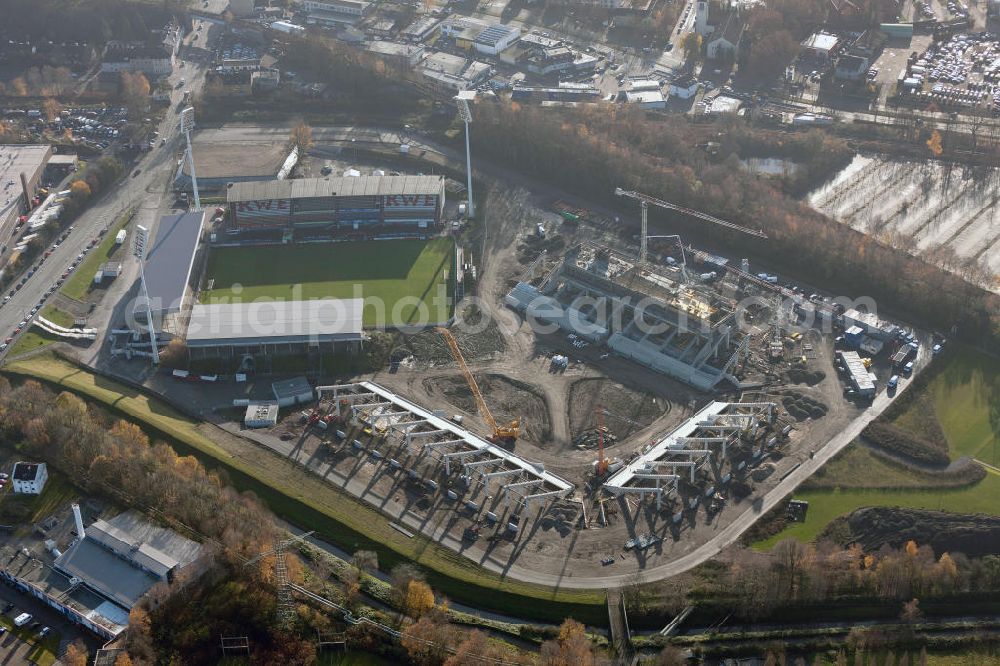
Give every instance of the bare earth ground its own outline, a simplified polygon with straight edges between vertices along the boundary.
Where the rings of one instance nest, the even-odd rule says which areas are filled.
[[[333,441],[327,433],[306,428],[298,412],[288,413],[274,429],[258,431],[242,430],[229,406],[233,397],[265,397],[270,383],[262,379],[236,396],[232,386],[207,387],[176,383],[161,375],[150,379],[156,390],[203,408],[203,413],[234,436],[219,438],[216,426],[206,425],[220,445],[239,457],[259,459],[261,445],[299,464],[284,468],[290,484],[309,471],[298,483],[318,494],[325,482],[348,490],[408,529],[418,529],[483,566],[516,577],[524,571],[554,574],[562,578],[597,576],[603,573],[626,574],[668,562],[695,549],[742,514],[815,448],[844,428],[857,412],[843,401],[834,372],[816,385],[790,384],[750,395],[752,399],[768,398],[800,409],[824,404],[830,413],[816,421],[803,411],[794,431],[781,452],[748,475],[753,494],[740,500],[730,497],[714,515],[699,507],[676,525],[671,519],[676,507],[668,503],[658,512],[653,501],[639,502],[633,498],[603,501],[603,519],[599,494],[591,489],[591,472],[596,453],[591,446],[575,447],[574,436],[594,426],[596,404],[607,410],[606,425],[619,440],[608,444],[609,454],[625,458],[660,434],[671,430],[712,398],[617,357],[602,358],[600,347],[574,348],[561,334],[537,335],[511,311],[498,306],[512,276],[524,271],[510,243],[487,247],[488,261],[480,277],[481,308],[497,321],[483,334],[464,337],[455,331],[498,422],[521,416],[526,428],[514,452],[578,485],[573,498],[520,517],[520,529],[515,539],[504,537],[506,523],[518,511],[477,487],[468,491],[445,478],[441,463],[413,455],[398,441],[364,441],[365,451]],[[465,426],[483,435],[489,433],[456,366],[435,333],[424,333],[407,341],[415,356],[393,373],[386,371],[352,379],[371,379],[428,408],[461,415]],[[390,458],[417,469],[422,479],[438,479],[442,490],[433,494],[388,464]],[[648,532],[665,539],[645,552],[624,551],[624,541]],[[809,367],[830,370],[831,346],[821,347]],[[553,353],[567,354],[572,361],[566,371],[550,372],[550,359]],[[467,499],[498,516],[495,522],[461,509]],[[460,502],[448,501],[443,490],[451,488],[460,494]],[[613,556],[612,572],[600,560]],[[502,240],[504,229],[491,229]],[[369,454],[376,448],[382,457]]]

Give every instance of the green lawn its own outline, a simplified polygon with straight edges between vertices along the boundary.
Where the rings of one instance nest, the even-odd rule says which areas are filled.
[[[43,354],[26,360],[14,362],[4,367],[5,372],[40,379],[105,404],[160,436],[170,439],[182,454],[194,453],[212,467],[222,466],[237,489],[253,491],[277,514],[306,529],[314,529],[322,538],[352,550],[357,548],[377,550],[381,566],[388,569],[400,561],[411,560],[428,569],[428,582],[449,597],[519,616],[557,621],[569,616],[591,624],[602,623],[606,617],[604,593],[600,590],[558,589],[504,578],[479,566],[467,558],[420,535],[408,538],[391,528],[385,516],[368,505],[349,496],[314,475],[288,472],[299,469],[284,458],[261,449],[251,458],[236,455],[203,434],[198,423],[152,396],[91,373],[51,354]]]
[[[22,641],[34,647],[28,654],[28,659],[38,666],[51,666],[56,660],[56,653],[59,647],[60,635],[53,631],[43,639],[39,639],[35,632],[27,627],[15,627],[11,618],[5,615],[0,615],[0,626],[6,627],[8,631]]]
[[[1000,514],[1000,474],[990,471],[982,481],[972,486],[960,488],[920,488],[927,483],[921,476],[887,464],[864,452],[849,451],[826,465],[816,477],[816,482],[825,488],[806,488],[795,492],[794,498],[810,501],[806,522],[792,524],[777,535],[754,544],[755,548],[766,550],[782,539],[792,537],[805,541],[814,539],[829,522],[858,508],[869,506],[893,506],[945,510],[957,513]],[[1000,360],[969,348],[961,347],[952,350],[941,362],[947,364],[927,386],[934,400],[934,408],[949,444],[951,457],[971,456],[993,465],[1000,465]],[[885,486],[905,486],[910,479],[913,489],[891,490],[857,487],[879,484],[870,482],[880,478]],[[895,425],[907,429],[917,422],[911,410],[896,419]],[[915,401],[913,410],[921,404]]]
[[[450,301],[454,248],[452,239],[435,239],[430,241],[410,240],[368,241],[327,244],[302,244],[264,247],[220,248],[211,252],[206,273],[206,280],[214,280],[213,288],[202,294],[202,302],[251,301],[261,299],[365,298],[364,325],[368,328],[418,323],[420,319],[418,302],[426,305],[425,323],[443,322],[451,317],[452,305],[437,298],[441,287]]]
[[[17,356],[51,344],[60,340],[60,338],[30,324],[12,345],[7,357],[13,358]],[[69,314],[50,305],[44,307],[39,314],[46,319],[59,326],[70,327],[75,319]]]
[[[806,500],[809,504],[806,521],[799,523],[794,523],[771,538],[755,543],[754,548],[761,550],[769,550],[780,540],[791,537],[803,541],[811,541],[833,520],[859,508],[873,506],[890,506],[942,510],[958,513],[977,513],[996,514],[1000,508],[1000,474],[989,470],[986,477],[980,482],[972,486],[952,489],[948,488],[896,490],[860,489],[805,490],[794,493],[795,499]]]
[[[92,287],[95,273],[102,264],[110,260],[111,256],[118,247],[114,242],[118,231],[124,228],[132,219],[133,210],[125,211],[122,215],[108,231],[100,243],[88,253],[80,265],[70,275],[62,286],[61,291],[65,296],[78,300],[82,300]],[[127,239],[126,246],[127,246],[131,239]]]
[[[1000,360],[965,347],[953,350],[947,365],[931,383],[929,388],[933,396],[938,417],[949,443],[952,458],[970,456],[996,466],[1000,466]]]

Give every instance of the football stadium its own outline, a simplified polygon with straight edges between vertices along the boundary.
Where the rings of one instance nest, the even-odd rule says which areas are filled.
[[[158,228],[154,248],[167,239],[184,239],[174,250],[151,253],[145,271],[177,283],[156,289],[194,296],[156,299],[171,304],[158,312],[173,325],[160,326],[161,331],[184,338],[193,357],[232,357],[328,350],[353,353],[362,347],[365,329],[394,329],[447,324],[453,316],[457,258],[455,242],[443,233],[444,179],[439,176],[366,176],[242,182],[227,186],[227,214],[204,234],[201,225],[172,223],[166,216]],[[177,266],[199,266],[195,271],[175,270]]]

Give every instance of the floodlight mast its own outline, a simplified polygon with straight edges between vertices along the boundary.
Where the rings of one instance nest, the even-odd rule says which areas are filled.
[[[180,119],[180,130],[185,135],[187,156],[192,185],[195,211],[201,211],[201,206],[190,135],[195,126],[194,113],[194,107],[187,107],[181,112]]]
[[[134,237],[133,255],[138,259],[140,270],[140,278],[143,295],[146,303],[147,325],[149,330],[151,349],[151,357],[154,365],[159,365],[159,356],[157,338],[152,315],[151,305],[144,273],[144,266],[148,245],[148,239],[149,233],[147,228],[141,225],[137,225]]]
[[[465,135],[467,166],[467,218],[474,218],[474,210],[472,189],[471,153],[470,144],[470,125],[472,122],[471,110],[469,106],[469,101],[475,98],[475,91],[462,91],[455,98],[459,114],[465,125]]]

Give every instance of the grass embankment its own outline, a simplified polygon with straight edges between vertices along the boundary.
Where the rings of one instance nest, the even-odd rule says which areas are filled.
[[[62,339],[35,326],[29,324],[28,328],[16,339],[8,353],[8,357],[14,357],[57,342]],[[68,327],[72,326],[74,319],[71,315],[51,305],[44,307],[38,314],[58,326]]]
[[[1000,514],[1000,475],[991,469],[979,483],[959,488],[930,487],[926,474],[884,462],[854,442],[848,451],[826,465],[818,479],[829,488],[800,490],[793,497],[810,502],[805,522],[791,524],[779,533],[755,544],[755,548],[767,550],[782,539],[790,537],[805,541],[814,539],[829,522],[856,509],[869,506],[892,506],[940,510],[958,513]],[[924,389],[932,399],[935,413],[947,440],[949,457],[953,460],[969,455],[992,465],[1000,464],[1000,437],[991,424],[991,413],[1000,403],[1000,360],[964,346],[954,350],[938,362],[945,364]],[[894,420],[893,425],[918,434],[920,400],[913,400],[913,406]]]
[[[385,312],[382,316],[373,302],[365,303],[364,326],[402,325],[415,322],[420,307],[425,307],[430,323],[446,321],[451,315],[451,306],[436,299],[442,284],[450,298],[453,273],[454,243],[449,237],[427,241],[411,240],[371,241],[327,244],[298,244],[275,247],[218,248],[211,252],[205,278],[214,281],[214,288],[202,296],[203,302],[249,302],[259,299],[365,298],[381,302]]]
[[[77,300],[82,300],[93,286],[94,276],[101,265],[110,260],[116,250],[121,250],[128,246],[128,239],[124,246],[116,246],[115,241],[116,234],[131,221],[134,211],[128,209],[118,218],[105,235],[101,242],[89,252],[81,263],[70,275],[62,286],[61,291],[65,296]]]
[[[169,439],[181,453],[193,453],[211,467],[225,467],[235,487],[256,493],[276,514],[349,550],[370,549],[379,553],[380,566],[387,569],[402,561],[413,561],[428,569],[428,580],[440,593],[476,606],[487,607],[516,616],[557,621],[569,616],[594,625],[607,622],[603,591],[558,589],[502,578],[499,574],[483,569],[465,557],[421,535],[409,539],[392,528],[384,515],[276,454],[215,429],[219,442],[206,436],[205,429],[210,427],[188,418],[165,403],[135,389],[91,373],[49,353],[6,365],[5,372],[39,379],[98,401],[145,427],[152,435]]]

